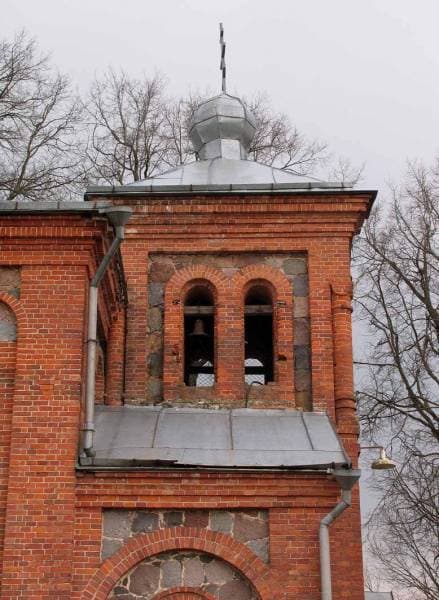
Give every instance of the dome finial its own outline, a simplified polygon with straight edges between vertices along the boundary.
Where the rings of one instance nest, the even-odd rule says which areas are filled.
[[[243,160],[247,159],[248,154],[256,129],[256,122],[252,113],[239,98],[226,93],[226,72],[224,31],[223,24],[220,22],[220,41],[221,54],[220,69],[222,73],[222,91],[219,95],[202,102],[194,112],[189,127],[189,136],[198,158],[202,160],[221,158]]]
[[[226,72],[225,55],[226,45],[224,39],[224,32],[223,23],[220,23],[220,39],[219,41],[221,50],[221,54],[220,69],[222,72],[222,92],[226,94]]]

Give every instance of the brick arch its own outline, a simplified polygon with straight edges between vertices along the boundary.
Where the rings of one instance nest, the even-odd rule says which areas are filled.
[[[180,388],[184,388],[183,378],[184,366],[184,331],[183,322],[184,316],[183,309],[184,299],[187,292],[193,285],[205,283],[213,293],[216,310],[215,318],[216,358],[216,372],[218,363],[218,341],[224,337],[224,326],[225,320],[223,315],[224,303],[229,282],[220,270],[208,265],[199,264],[187,267],[179,270],[171,277],[166,286],[164,300],[164,394],[165,400],[175,400],[179,395]]]
[[[195,550],[213,555],[223,560],[239,571],[258,593],[261,600],[284,600],[285,596],[274,577],[270,573],[268,566],[244,545],[225,534],[201,529],[185,527],[174,527],[151,533],[141,534],[132,538],[117,552],[105,561],[91,579],[82,594],[81,600],[106,600],[117,582],[136,565],[146,558],[171,550]],[[200,594],[199,590],[191,593],[196,593]]]
[[[25,323],[25,312],[19,300],[13,296],[5,292],[0,292],[0,303],[3,303],[13,312],[17,322],[17,335],[19,332],[21,327],[23,327]]]
[[[290,282],[281,270],[266,264],[254,264],[243,268],[236,273],[233,278],[233,285],[236,296],[239,300],[241,313],[240,326],[240,339],[242,374],[244,370],[244,361],[245,357],[244,344],[244,308],[245,296],[252,283],[269,286],[273,301],[274,356],[274,363],[275,383],[269,385],[269,391],[265,385],[255,390],[265,406],[271,405],[271,398],[280,402],[282,407],[288,405],[295,407],[294,394],[293,319],[293,290]]]
[[[194,588],[186,587],[180,588],[174,588],[158,594],[152,600],[216,600],[212,595]]]
[[[199,264],[186,267],[175,272],[166,285],[165,294],[165,306],[170,301],[171,303],[181,299],[181,294],[184,287],[193,280],[205,280],[209,282],[216,288],[218,295],[224,293],[227,287],[228,280],[219,269],[206,265]]]
[[[292,288],[289,280],[281,270],[266,264],[254,264],[243,268],[234,274],[234,286],[239,289],[243,290],[252,280],[266,280],[272,285],[276,293],[275,301],[285,301],[291,305],[292,301]]]

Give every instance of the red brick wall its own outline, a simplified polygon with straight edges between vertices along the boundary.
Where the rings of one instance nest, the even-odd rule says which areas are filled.
[[[321,518],[331,510],[338,500],[338,485],[327,475],[279,473],[242,474],[232,473],[168,473],[152,472],[125,474],[123,478],[115,473],[84,475],[77,480],[77,514],[90,515],[88,521],[81,519],[81,529],[77,528],[77,547],[83,546],[83,552],[77,554],[74,577],[79,593],[72,598],[82,598],[79,591],[86,587],[91,593],[83,598],[94,598],[94,593],[105,580],[108,590],[135,564],[147,556],[174,548],[207,550],[205,538],[206,530],[186,527],[135,536],[102,565],[99,554],[101,535],[98,513],[102,507],[130,511],[143,507],[152,510],[164,509],[183,510],[189,508],[219,510],[267,509],[269,513],[269,565],[263,568],[254,554],[245,554],[245,559],[240,563],[242,572],[248,577],[247,567],[254,561],[269,582],[269,590],[263,600],[294,600],[299,597],[305,600],[317,600],[320,596],[319,553],[318,531]],[[363,600],[361,563],[361,546],[357,504],[340,517],[330,534],[334,583],[334,599],[347,599]],[[210,532],[218,546],[214,554],[236,565],[233,552],[246,553],[247,549],[233,540],[230,535]],[[149,544],[159,544],[151,550]],[[96,595],[99,599],[107,596]]]
[[[148,552],[182,548],[217,553],[251,580],[263,600],[288,599],[318,600],[319,592],[318,524],[322,516],[332,509],[340,495],[336,484],[324,475],[288,473],[231,473],[161,472],[76,474],[75,470],[83,393],[88,280],[112,238],[102,219],[51,217],[6,217],[0,227],[4,240],[0,262],[22,268],[18,339],[14,350],[9,345],[0,348],[5,386],[0,391],[3,396],[0,423],[4,436],[0,452],[0,536],[2,502],[7,507],[1,597],[5,599],[106,598],[102,581],[116,581]],[[349,259],[351,238],[367,212],[369,196],[360,194],[345,197],[297,195],[290,196],[149,198],[131,201],[137,212],[128,226],[123,252],[129,295],[126,325],[117,295],[117,279],[111,268],[99,296],[100,325],[107,347],[106,402],[144,402],[147,396],[146,342],[148,323],[147,319],[148,253],[159,253],[300,253],[308,256],[310,296],[313,410],[327,410],[335,421],[354,462],[356,458],[356,423],[352,395],[349,296],[350,284]],[[183,527],[171,533],[157,532],[153,538],[134,538],[113,557],[101,565],[102,508],[126,510],[152,509],[269,510],[270,560],[268,565],[226,534]],[[362,600],[361,553],[358,504],[353,505],[331,529],[335,599]],[[231,328],[241,337],[242,299],[232,290],[229,308],[222,325],[222,356],[242,361],[242,347],[228,346],[225,334]],[[279,401],[293,407],[293,380],[279,372]],[[243,381],[235,364],[230,363],[231,373],[223,390],[225,399],[233,398]],[[277,340],[289,356],[292,330],[286,327]],[[279,323],[291,322],[290,306],[276,316]],[[167,384],[171,391],[173,384],[171,367]]]
[[[2,375],[0,425],[2,429],[2,444],[0,452],[0,532],[3,528],[5,499],[6,509],[1,598],[69,598],[71,590],[73,545],[75,522],[75,468],[79,436],[81,408],[88,279],[109,242],[106,223],[102,219],[95,222],[79,217],[22,217],[18,220],[7,216],[0,224],[2,243],[0,260],[4,266],[21,266],[20,300],[0,295],[0,299],[9,303],[19,321],[17,343],[1,343],[0,360]],[[100,305],[101,320],[107,333],[117,282],[111,272],[103,283]]]
[[[17,321],[13,308],[19,309],[17,300],[6,293],[0,291],[0,571],[3,559],[4,533],[8,484],[11,431],[11,422],[15,377]]]
[[[17,347],[17,365],[12,424],[11,453],[2,582],[2,594],[4,598],[14,598],[19,590],[22,597],[35,598],[64,593],[68,592],[70,585],[70,560],[73,539],[74,471],[79,423],[81,368],[84,319],[85,274],[76,268],[50,265],[37,268],[24,267],[22,273],[22,294],[20,303],[27,318],[26,328],[21,329]]]

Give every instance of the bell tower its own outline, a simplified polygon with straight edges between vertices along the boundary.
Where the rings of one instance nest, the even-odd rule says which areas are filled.
[[[87,201],[129,205],[133,211],[122,250],[129,298],[125,334],[124,390],[115,406],[97,405],[93,458],[82,456],[79,468],[88,482],[99,480],[110,467],[115,483],[135,468],[137,484],[123,483],[125,513],[116,503],[102,510],[102,569],[115,569],[108,587],[111,599],[118,593],[144,593],[139,574],[156,564],[158,576],[151,598],[177,597],[186,592],[201,598],[292,599],[334,598],[363,599],[360,523],[357,491],[351,491],[359,475],[356,467],[358,430],[353,393],[352,365],[350,247],[377,193],[339,182],[328,182],[299,176],[248,159],[257,124],[253,115],[239,98],[226,94],[222,53],[223,91],[195,109],[189,132],[198,159],[152,178],[121,187],[91,187],[86,194]],[[147,549],[154,538],[148,531],[164,536],[163,555],[156,556]],[[142,559],[129,562],[134,539],[143,549]],[[172,562],[177,573],[173,588],[164,583]],[[224,544],[229,550],[213,550],[209,540]],[[124,530],[123,540],[114,538],[114,528]],[[215,569],[225,569],[229,576],[214,575]],[[102,481],[110,496],[117,491]],[[197,576],[188,576],[194,560]],[[157,490],[151,507],[150,489]],[[343,556],[350,556],[347,571]],[[117,570],[123,561],[125,574]]]
[[[1,232],[6,231],[0,255],[0,352],[4,384],[0,386],[2,441],[0,452],[0,560],[2,564],[1,599],[32,598],[186,600],[363,600],[360,516],[357,483],[358,430],[352,376],[350,249],[377,192],[357,189],[344,182],[328,182],[299,176],[248,159],[257,122],[242,100],[226,92],[224,39],[221,31],[222,92],[201,104],[194,113],[189,133],[198,159],[149,179],[122,186],[91,186],[81,203],[0,203]]]

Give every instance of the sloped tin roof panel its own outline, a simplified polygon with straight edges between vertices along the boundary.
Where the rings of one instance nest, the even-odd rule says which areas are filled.
[[[327,182],[310,177],[298,175],[250,160],[237,160],[222,158],[217,158],[193,162],[169,170],[153,177],[128,184],[124,188],[127,192],[152,186],[151,190],[158,190],[164,186],[182,186],[187,185],[208,187],[214,185],[237,186],[245,190],[248,186],[276,186],[282,183],[286,190],[290,187],[296,189],[338,189],[353,188],[353,183]]]
[[[95,457],[92,461],[92,466],[146,466],[154,463],[178,467],[231,468],[303,468],[322,469],[332,466],[342,466],[348,464],[349,460],[328,416],[324,413],[305,413],[289,410],[223,409],[219,410],[184,408],[164,408],[152,406],[126,406],[120,407],[98,406],[96,410]]]

